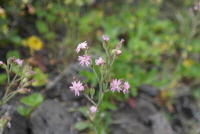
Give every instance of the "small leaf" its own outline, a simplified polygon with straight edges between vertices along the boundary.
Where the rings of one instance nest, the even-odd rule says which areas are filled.
[[[24,108],[23,106],[19,106],[17,109],[18,113],[23,116],[28,117],[30,115],[31,109],[32,108]]]
[[[87,119],[88,115],[88,112],[87,114],[88,108],[86,107],[81,107],[77,109],[80,113],[82,113]]]
[[[12,51],[8,51],[6,55],[6,57],[7,59],[14,56],[16,57],[16,59],[20,58],[20,56],[19,52],[15,50],[10,50]]]
[[[75,125],[75,129],[79,130],[80,131],[87,129],[89,126],[90,125],[86,122],[77,122]]]
[[[28,106],[36,107],[41,103],[43,102],[43,96],[41,94],[37,93],[34,93],[30,95],[21,99],[20,102],[26,104]]]
[[[1,74],[0,75],[0,84],[2,84],[6,81],[7,77],[7,75],[3,73]]]
[[[36,26],[39,32],[44,34],[45,33],[49,32],[48,31],[48,28],[45,22],[40,20],[39,20],[37,21],[36,22]]]

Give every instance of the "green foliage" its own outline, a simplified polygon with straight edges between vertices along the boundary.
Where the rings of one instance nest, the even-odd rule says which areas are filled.
[[[39,68],[35,68],[32,70],[36,72],[36,73],[33,77],[33,78],[35,81],[35,82],[31,84],[36,87],[40,86],[44,86],[47,82],[48,74],[43,73]]]
[[[0,76],[0,84],[2,84],[6,81],[7,77],[7,75],[3,73],[1,73]]]
[[[89,123],[87,122],[77,122],[74,127],[76,129],[80,131],[87,129],[89,127]]]
[[[22,106],[19,106],[17,109],[17,110],[19,113],[20,114],[27,117],[28,118],[33,110],[37,108],[43,101],[43,99],[44,99],[42,95],[38,93],[34,93],[26,97],[24,97],[19,101],[22,103],[26,105],[28,107],[26,108]]]
[[[14,56],[17,60],[18,59],[20,58],[20,53],[18,51],[14,50],[11,50],[7,52],[6,57],[7,59]]]

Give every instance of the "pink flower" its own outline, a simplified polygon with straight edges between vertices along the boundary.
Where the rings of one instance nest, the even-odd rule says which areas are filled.
[[[10,128],[11,128],[11,125],[10,120],[7,124],[7,127]]]
[[[116,89],[119,93],[120,91],[121,90],[122,90],[120,86],[122,82],[121,81],[121,80],[114,79],[110,85],[111,85],[111,89],[110,90],[114,92]]]
[[[120,51],[122,50],[114,49],[113,48],[112,52],[118,55],[121,55],[122,52]]]
[[[0,61],[0,65],[3,65],[3,63],[4,62]]]
[[[105,60],[102,59],[102,57],[98,58],[100,59],[95,60],[96,65],[101,65],[105,63]]]
[[[83,50],[87,49],[87,45],[86,40],[85,42],[78,44],[77,49],[76,47],[76,52],[79,53],[82,48]]]
[[[123,89],[124,94],[129,92],[129,90],[127,90],[131,87],[130,86],[128,82],[125,82],[123,86],[124,90]]]
[[[23,60],[17,59],[13,61],[20,66],[24,65],[23,64]]]
[[[84,86],[81,85],[83,84],[79,81],[80,82],[74,82],[76,81],[72,82],[72,86],[70,86],[71,91],[75,91],[75,96],[79,95],[78,96],[80,95],[79,91],[83,91],[84,90]]]
[[[108,41],[109,39],[110,38],[106,35],[103,35],[102,38],[104,41]]]
[[[122,39],[121,38],[121,42],[124,42],[126,40]]]
[[[198,7],[196,6],[193,7],[194,10],[198,10]]]
[[[78,60],[80,61],[79,65],[83,66],[85,64],[87,66],[92,63],[90,63],[91,61],[90,56],[86,55],[82,55],[84,56],[79,56]]]
[[[92,113],[96,113],[97,109],[97,107],[95,106],[91,106],[90,109],[91,114]]]

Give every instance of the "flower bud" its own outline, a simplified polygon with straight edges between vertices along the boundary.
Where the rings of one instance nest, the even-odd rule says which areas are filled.
[[[18,89],[18,93],[23,94],[30,92],[30,89],[24,88],[20,88],[22,89]]]
[[[95,93],[95,91],[94,87],[92,87],[89,89],[91,97],[92,99]]]
[[[0,129],[3,129],[7,124],[10,119],[10,117],[9,116],[5,116],[1,118],[0,121]]]
[[[6,67],[6,66],[1,60],[0,63],[0,67],[1,67],[5,69]]]
[[[88,96],[90,91],[86,83],[84,86],[84,90],[85,89],[83,93],[84,93],[84,95]]]
[[[36,72],[31,70],[30,67],[25,74],[25,77],[29,77],[28,78],[36,74]]]
[[[118,56],[120,56],[122,52],[120,51],[122,50],[114,49],[113,48],[112,53],[113,53],[117,55]]]
[[[35,83],[35,80],[32,80],[28,81],[28,82],[24,84],[24,87],[30,86],[34,81]]]
[[[14,63],[15,59],[15,57],[10,57],[7,61],[8,64],[10,64]]]

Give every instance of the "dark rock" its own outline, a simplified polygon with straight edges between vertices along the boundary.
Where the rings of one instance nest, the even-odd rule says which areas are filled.
[[[150,127],[148,127],[141,122],[138,117],[136,110],[128,107],[127,107],[113,113],[113,123],[110,127],[112,134],[134,134],[132,133],[141,134],[153,134]]]
[[[30,120],[30,127],[32,131],[32,134],[72,134],[72,128],[74,121],[72,115],[63,107],[59,103],[52,100],[45,100],[32,114]]]
[[[139,91],[144,93],[148,95],[153,97],[157,96],[160,92],[159,89],[153,86],[145,84],[141,85],[138,87]]]
[[[8,129],[8,133],[11,134],[28,134],[27,127],[27,121],[25,117],[20,115],[16,110],[11,117],[11,122],[10,120],[11,125],[11,129]]]

